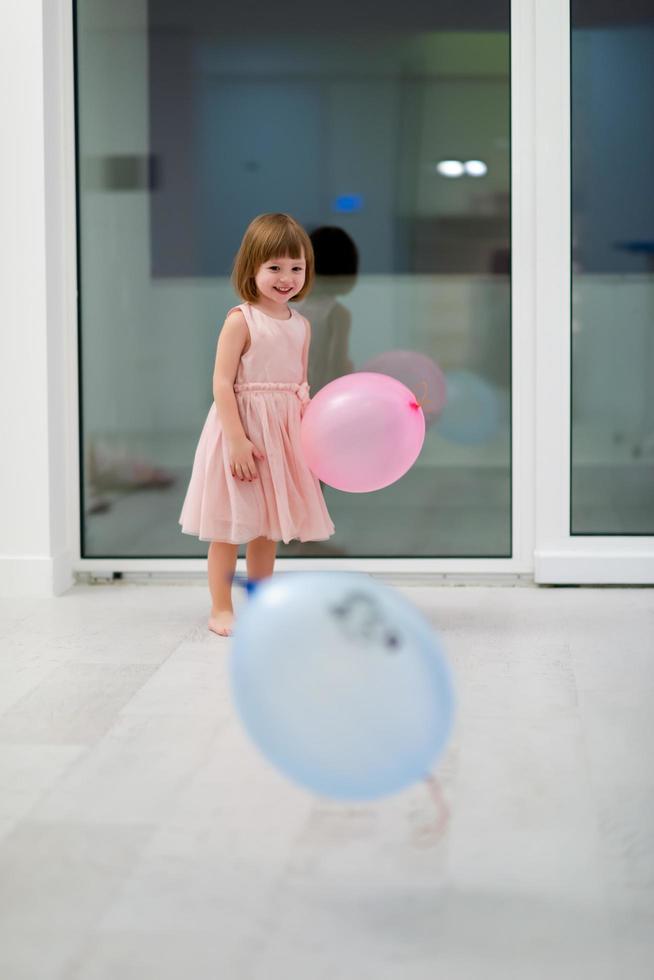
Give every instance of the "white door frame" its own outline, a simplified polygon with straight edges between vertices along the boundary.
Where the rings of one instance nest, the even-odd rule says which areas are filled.
[[[540,583],[625,582],[654,582],[654,538],[574,538],[569,535],[570,213],[569,0],[512,0],[511,60],[512,282],[512,501],[513,557],[505,559],[279,559],[279,569],[356,569],[389,575],[426,574],[464,580],[524,576]],[[51,211],[63,215],[62,256],[52,258],[65,281],[58,316],[65,330],[67,439],[64,454],[68,492],[68,544],[74,572],[162,572],[205,571],[206,559],[95,559],[80,557],[79,463],[75,163],[72,0],[52,0],[43,35],[46,76],[52,91],[45,124],[63,179],[47,185]]]
[[[534,580],[539,583],[654,584],[654,536],[570,535],[571,359],[571,272],[570,21],[569,0],[550,0],[546,3],[534,3],[535,23],[535,114],[538,121],[535,131],[536,205],[535,227],[536,237],[536,415],[535,444],[537,448],[535,473],[536,525],[534,557]]]

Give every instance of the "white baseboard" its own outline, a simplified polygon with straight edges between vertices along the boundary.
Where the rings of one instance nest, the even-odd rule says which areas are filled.
[[[38,598],[56,597],[63,594],[74,584],[72,555],[68,552],[63,552],[56,556],[0,556],[0,597],[5,598],[31,597]]]
[[[533,583],[538,584],[585,585],[654,585],[654,554],[613,554],[581,553],[571,554],[563,551],[535,551]],[[0,556],[0,597],[50,597],[62,595],[74,585],[73,561],[70,552],[63,552],[56,556]],[[475,583],[497,584],[497,579],[502,579],[504,584],[527,584],[527,576],[476,574]],[[162,565],[180,565],[180,571],[206,574],[206,560],[188,560],[182,561],[156,563]],[[450,581],[443,584],[471,584],[469,575],[448,574],[441,577]],[[130,565],[125,571],[140,571],[140,561],[115,561],[117,566]],[[150,572],[179,570],[171,567],[152,569],[152,562],[144,561],[144,569]],[[296,559],[289,570],[299,570],[300,561]],[[383,575],[387,569],[366,569]],[[433,580],[442,576],[425,576]],[[313,568],[321,563],[314,560]],[[391,574],[399,570],[390,568]],[[277,563],[281,570],[282,561]]]
[[[534,557],[534,581],[538,584],[573,584],[620,585],[654,585],[654,554],[604,553],[600,556],[596,553],[580,553],[572,554],[562,551],[536,551]]]

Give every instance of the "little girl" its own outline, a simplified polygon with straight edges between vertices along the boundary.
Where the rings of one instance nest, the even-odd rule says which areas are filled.
[[[197,445],[190,481],[179,520],[183,532],[211,542],[208,552],[208,575],[212,604],[208,628],[222,637],[231,635],[233,619],[231,588],[239,544],[247,543],[246,556],[248,579],[257,580],[272,575],[277,542],[326,540],[335,530],[323,498],[318,479],[309,470],[303,457],[300,440],[301,417],[309,399],[307,370],[310,335],[310,321],[288,306],[289,301],[302,299],[311,289],[314,272],[313,249],[308,235],[288,214],[261,214],[248,226],[234,262],[233,283],[244,302],[229,311],[219,335],[213,377],[214,398]]]

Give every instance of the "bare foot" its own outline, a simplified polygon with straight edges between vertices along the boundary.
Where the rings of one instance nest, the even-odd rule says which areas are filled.
[[[233,611],[225,610],[211,613],[208,622],[208,629],[220,636],[231,636],[232,634],[234,619]]]

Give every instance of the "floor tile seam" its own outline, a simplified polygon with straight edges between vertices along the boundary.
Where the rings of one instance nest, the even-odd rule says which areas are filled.
[[[130,699],[142,690],[145,685],[152,679],[163,664],[167,663],[179,647],[180,643],[175,641],[162,661],[153,662],[149,661],[118,661],[114,663],[107,660],[98,661],[94,660],[75,659],[74,656],[68,657],[64,660],[53,665],[52,669],[37,681],[35,685],[25,692],[14,702],[0,713],[0,726],[6,714],[20,707],[21,703],[32,696],[41,686],[63,668],[80,666],[84,667],[107,668],[111,667],[118,668],[128,668],[132,666],[153,668],[140,686],[129,694]],[[122,705],[118,713],[122,712],[126,705]],[[0,734],[0,744],[2,739]]]

